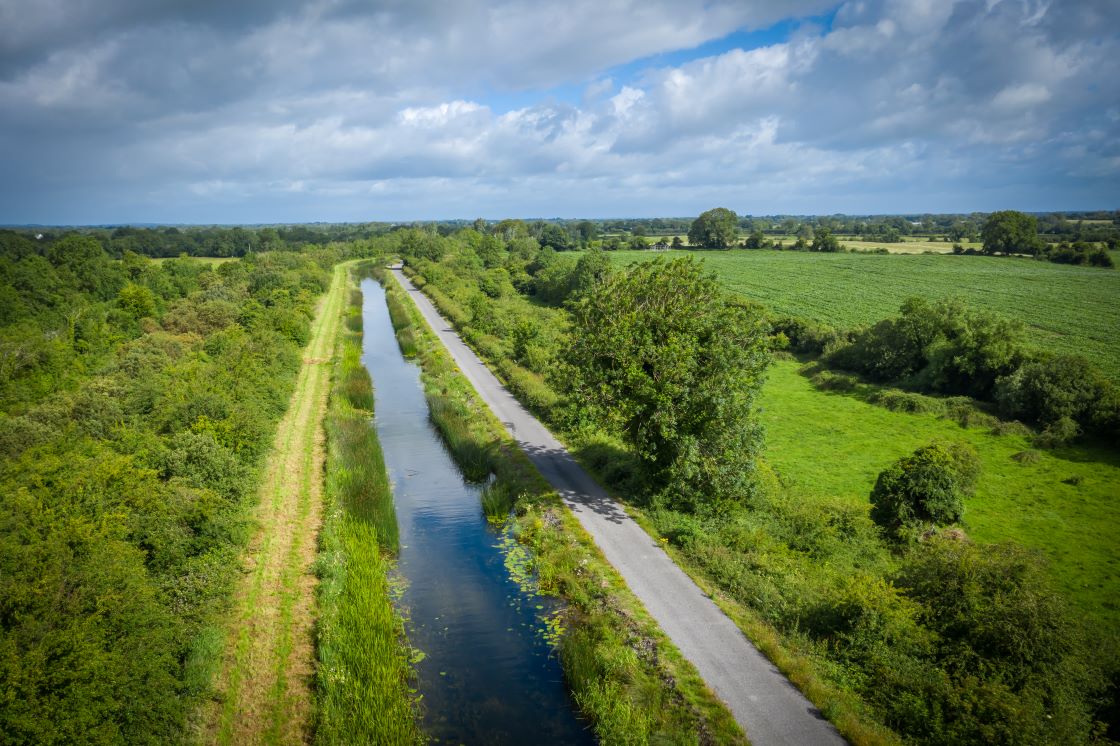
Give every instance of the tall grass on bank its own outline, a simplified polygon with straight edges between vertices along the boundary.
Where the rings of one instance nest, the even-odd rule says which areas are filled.
[[[399,298],[410,322],[401,328],[414,329],[426,392],[436,426],[448,428],[452,453],[466,472],[468,462],[483,478],[492,471],[496,479],[482,491],[483,510],[489,518],[507,520],[507,528],[533,555],[535,590],[564,599],[567,605],[562,616],[564,629],[558,644],[566,680],[582,713],[590,720],[603,744],[685,743],[744,743],[744,735],[726,708],[712,695],[694,669],[671,644],[548,485],[481,402],[394,280],[381,274],[388,298]]]
[[[361,362],[361,349],[359,344],[354,338],[348,338],[343,340],[341,347],[341,362],[338,377],[335,383],[337,393],[345,397],[350,406],[354,409],[371,412],[374,405],[372,384],[369,376]]]
[[[486,480],[492,472],[493,464],[492,444],[478,439],[472,429],[472,424],[479,416],[471,413],[463,403],[450,396],[445,392],[428,389],[425,394],[428,404],[431,419],[440,433],[465,477],[468,481],[479,482]]]
[[[326,469],[325,516],[318,562],[320,619],[317,631],[317,742],[327,744],[377,743],[382,744],[418,744],[426,741],[418,725],[417,703],[412,685],[411,651],[405,639],[403,621],[392,606],[391,561],[388,555],[398,548],[398,534],[390,486],[372,419],[372,390],[367,371],[361,366],[357,334],[347,334],[337,361],[327,421],[328,452]]]

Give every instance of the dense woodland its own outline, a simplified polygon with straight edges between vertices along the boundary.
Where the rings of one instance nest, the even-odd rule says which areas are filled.
[[[433,300],[522,400],[546,419],[606,484],[636,505],[689,566],[742,605],[749,619],[780,634],[786,649],[800,651],[833,718],[861,721],[846,732],[867,736],[876,722],[915,743],[1070,743],[1098,737],[1115,717],[1109,685],[1117,670],[1115,635],[1074,614],[1036,553],[1011,543],[975,544],[956,524],[976,476],[976,456],[963,446],[933,443],[883,471],[862,512],[839,504],[808,504],[792,499],[761,454],[752,400],[761,383],[765,355],[797,353],[817,361],[836,382],[853,372],[897,386],[895,397],[949,396],[963,416],[1014,429],[1031,422],[1037,448],[1052,447],[1079,437],[1117,438],[1116,386],[1081,358],[1037,352],[1020,324],[952,302],[911,301],[894,317],[866,329],[835,330],[798,319],[775,317],[758,304],[725,295],[690,260],[657,261],[618,272],[596,251],[569,258],[531,237],[465,229],[449,236],[417,230],[397,232],[389,240]],[[706,310],[689,317],[673,304],[678,296]],[[733,352],[720,343],[731,326],[742,336]],[[712,416],[721,423],[716,434],[706,430]]]
[[[185,258],[157,263],[131,252],[114,260],[91,235],[70,234],[50,242],[6,236],[0,263],[0,487],[5,500],[0,525],[0,680],[4,694],[0,728],[7,742],[62,743],[169,742],[182,739],[192,726],[188,718],[208,689],[222,643],[218,621],[238,571],[262,456],[272,444],[275,425],[288,403],[314,304],[328,284],[328,268],[343,255],[335,246],[302,253],[270,253],[216,266]]]

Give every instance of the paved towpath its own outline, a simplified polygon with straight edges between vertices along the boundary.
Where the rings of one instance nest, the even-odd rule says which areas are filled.
[[[403,286],[467,379],[550,483],[655,620],[711,688],[724,701],[754,746],[815,746],[819,744],[844,744],[844,740],[818,710],[747,639],[740,630],[629,515],[584,471],[562,445],[535,417],[523,408],[465,344],[427,298],[395,267],[392,276]]]

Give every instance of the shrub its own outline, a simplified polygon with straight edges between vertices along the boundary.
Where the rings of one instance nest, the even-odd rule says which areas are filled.
[[[914,297],[902,304],[899,317],[881,321],[869,329],[856,335],[852,343],[833,351],[829,356],[830,364],[859,372],[879,381],[908,381],[918,389],[953,394],[965,394],[983,399],[990,398],[997,379],[1014,371],[1023,359],[1023,328],[1021,323],[969,309],[956,300],[933,303]]]
[[[995,399],[1003,416],[1022,418],[1046,426],[1054,425],[1064,418],[1085,425],[1093,421],[1097,403],[1110,399],[1110,385],[1104,378],[1084,357],[1066,355],[1053,355],[1029,361],[1010,374],[999,379],[995,388]],[[1069,431],[1068,425],[1062,425],[1061,429]]]
[[[504,379],[520,400],[526,404],[534,411],[546,413],[559,403],[559,397],[548,385],[541,376],[507,359],[502,359],[499,363],[498,367]]]
[[[908,555],[894,582],[907,596],[921,604],[920,621],[936,635],[936,665],[951,679],[952,689],[927,694],[932,718],[915,726],[922,729],[910,734],[937,742],[1078,743],[1087,741],[1091,722],[1089,701],[1099,683],[1087,665],[1082,630],[1050,583],[1039,555],[1012,544],[984,545],[935,537],[916,546]]]
[[[820,371],[812,376],[810,380],[815,387],[823,391],[850,392],[856,389],[858,382],[854,377],[829,371]]]
[[[871,401],[889,410],[912,413],[943,413],[945,408],[941,400],[913,392],[908,392],[895,389],[885,389],[873,395]]]
[[[880,474],[870,496],[872,506],[871,517],[876,523],[892,532],[904,527],[925,524],[943,525],[959,521],[963,513],[964,497],[972,493],[979,470],[979,462],[973,448],[962,444],[945,445],[933,444],[917,450],[911,455],[901,459]]]
[[[837,330],[831,327],[808,320],[795,317],[785,317],[772,321],[772,327],[774,335],[783,334],[788,340],[788,349],[796,353],[815,355],[820,355],[828,348],[847,341],[846,333]]]
[[[1049,425],[1040,433],[1033,438],[1033,444],[1041,448],[1056,448],[1066,445],[1078,437],[1081,433],[1081,429],[1075,421],[1068,417],[1063,417]]]

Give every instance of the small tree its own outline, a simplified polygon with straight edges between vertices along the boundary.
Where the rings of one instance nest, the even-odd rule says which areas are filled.
[[[895,532],[904,527],[919,527],[924,524],[943,525],[958,522],[963,514],[964,498],[972,493],[979,470],[979,462],[974,450],[969,446],[962,444],[945,445],[934,444],[917,449],[912,455],[902,458],[880,474],[870,495],[872,520],[889,531]]]
[[[811,247],[811,251],[826,252],[840,252],[842,247],[836,237],[832,234],[831,230],[825,227],[817,227]]]
[[[738,233],[738,217],[736,213],[726,208],[715,208],[701,214],[692,224],[688,233],[689,244],[715,249],[727,249],[735,244]]]
[[[1041,248],[1037,233],[1037,221],[1035,217],[1016,211],[1009,210],[992,213],[987,219],[982,229],[983,254],[1011,254],[1015,253],[1037,255]]]

